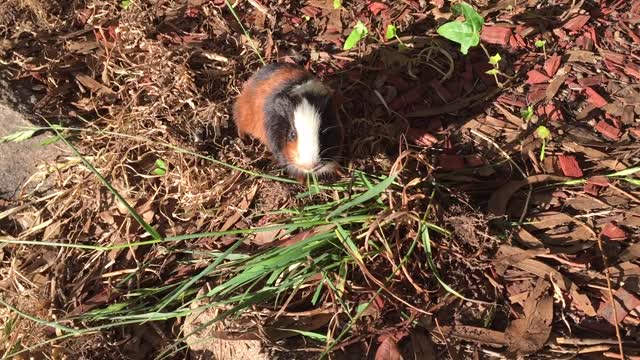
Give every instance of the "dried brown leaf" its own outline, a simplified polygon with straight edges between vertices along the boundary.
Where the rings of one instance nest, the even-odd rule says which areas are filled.
[[[376,352],[375,356],[375,360],[402,360],[402,355],[401,357],[400,351],[397,344],[395,340],[392,336],[387,336],[382,342]]]
[[[530,255],[535,254],[534,250],[526,251],[506,245],[501,245],[497,254],[495,263],[497,268],[505,269],[508,265],[513,266],[542,278],[549,276],[553,277],[555,283],[564,291],[570,293],[574,306],[588,316],[595,316],[596,312],[591,302],[587,296],[580,292],[576,284],[557,270],[539,261],[532,259]],[[540,252],[541,250],[535,250]]]
[[[508,343],[508,351],[514,354],[521,355],[534,353],[543,347],[548,339],[551,332],[551,326],[553,318],[553,297],[549,294],[550,284],[544,278],[538,278],[536,285],[525,302],[524,307],[524,316],[511,322],[505,331],[505,337]]]
[[[509,201],[513,195],[521,188],[527,185],[532,185],[543,182],[552,181],[566,181],[568,178],[552,175],[534,175],[522,180],[509,182],[500,188],[492,194],[489,200],[488,210],[489,214],[496,216],[503,216],[506,212]]]

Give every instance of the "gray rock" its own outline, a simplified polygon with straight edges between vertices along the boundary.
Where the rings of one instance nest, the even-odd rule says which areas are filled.
[[[57,146],[53,145],[42,146],[40,143],[49,136],[43,134],[21,142],[6,142],[0,144],[0,198],[9,199],[14,199],[19,193],[22,186],[33,174],[37,172],[37,166],[45,161],[51,161],[62,152]],[[23,127],[33,126],[22,114],[13,110],[7,105],[0,103],[0,138],[24,129]],[[38,183],[33,183],[28,187],[32,188]]]

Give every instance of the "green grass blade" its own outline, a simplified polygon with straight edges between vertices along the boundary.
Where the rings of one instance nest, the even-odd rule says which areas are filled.
[[[246,29],[243,25],[240,19],[235,10],[231,4],[228,0],[225,0],[225,4],[232,14],[241,28],[245,35],[249,41],[253,50],[259,58],[259,59],[263,65],[267,65],[263,58],[256,46],[252,38]]]
[[[350,201],[340,206],[332,212],[326,217],[327,220],[332,218],[337,215],[341,214],[347,210],[353,207],[363,203],[369,200],[378,196],[388,188],[393,182],[398,174],[393,175],[388,177],[362,194],[358,196]]]
[[[287,329],[279,329],[281,330],[293,332],[298,334],[316,341],[325,342],[327,342],[328,338],[326,335],[320,334],[314,332],[304,331],[295,329],[291,329],[285,328]]]
[[[156,311],[161,311],[178,297],[182,294],[190,287],[199,280],[214,270],[221,263],[226,259],[226,257],[242,244],[244,239],[242,239],[237,241],[231,246],[220,256],[212,263],[195,276],[192,277],[185,283],[171,294],[165,298],[165,300],[158,306]]]

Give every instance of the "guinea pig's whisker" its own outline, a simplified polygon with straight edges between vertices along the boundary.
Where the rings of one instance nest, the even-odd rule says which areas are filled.
[[[321,133],[323,134],[327,132],[329,130],[330,130],[340,127],[340,125],[336,125],[328,127],[327,127],[322,130]]]
[[[338,145],[336,146],[330,147],[322,150],[320,153],[320,157],[322,157],[325,153],[334,149],[340,148],[341,146],[342,145]]]

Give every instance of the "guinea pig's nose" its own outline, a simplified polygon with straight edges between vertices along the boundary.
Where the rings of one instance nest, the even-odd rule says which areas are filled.
[[[305,171],[310,172],[314,171],[322,164],[315,162],[317,163],[304,162],[300,162],[296,165],[298,165],[298,167]]]

